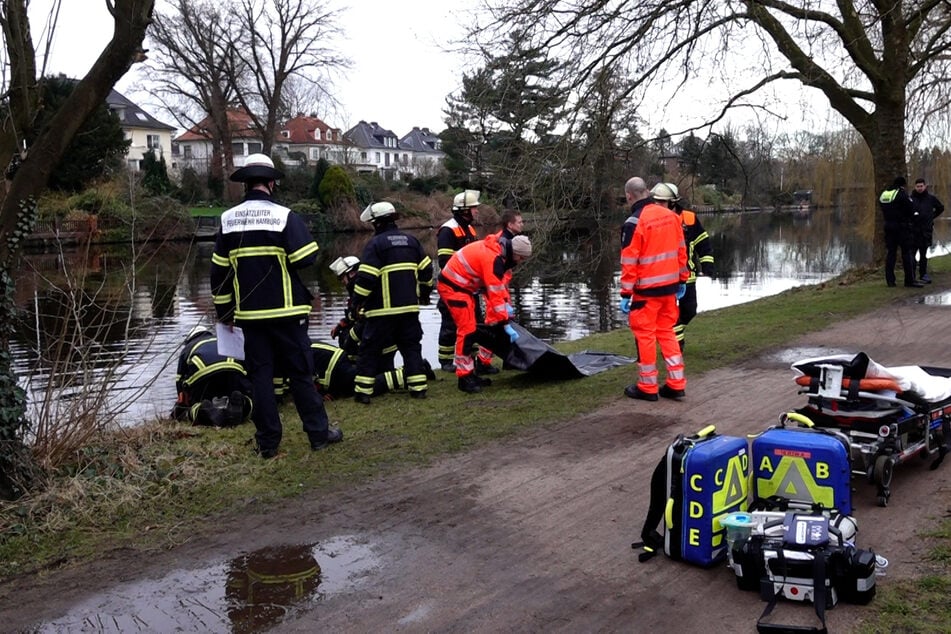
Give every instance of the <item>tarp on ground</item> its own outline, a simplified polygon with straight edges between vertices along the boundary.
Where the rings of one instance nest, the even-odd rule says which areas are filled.
[[[593,351],[584,351],[567,355],[556,350],[518,324],[511,323],[520,336],[514,344],[509,344],[507,340],[494,349],[498,354],[507,347],[507,352],[504,356],[504,368],[521,370],[550,379],[557,380],[579,378],[596,374],[614,367],[626,365],[636,362],[634,358],[618,354]]]

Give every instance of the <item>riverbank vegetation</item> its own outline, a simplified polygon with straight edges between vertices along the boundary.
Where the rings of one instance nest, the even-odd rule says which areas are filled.
[[[263,462],[252,451],[253,428],[247,424],[235,429],[195,428],[164,420],[93,437],[49,474],[43,486],[15,501],[0,503],[0,579],[95,558],[114,548],[170,548],[213,530],[216,518],[238,515],[308,492],[329,491],[429,462],[439,456],[468,449],[528,429],[564,421],[617,399],[631,369],[621,368],[572,382],[543,382],[523,373],[503,372],[490,391],[474,397],[457,391],[453,377],[443,373],[430,386],[430,398],[424,401],[382,397],[368,409],[349,400],[327,402],[330,419],[345,428],[347,441],[325,452],[310,452],[292,405],[284,405],[285,437],[280,458]],[[881,284],[880,271],[858,271],[817,286],[795,288],[777,296],[700,314],[691,325],[690,371],[693,375],[748,359],[807,332],[896,301],[895,291]],[[951,547],[951,521],[925,537],[936,545],[929,555],[936,564],[933,576],[884,588],[871,609],[904,617],[902,631],[930,631],[906,629],[916,599],[929,603],[940,589],[948,587],[947,553]],[[594,349],[631,354],[630,333],[624,329],[557,345],[565,353]],[[919,618],[923,624],[951,618],[944,601]],[[948,257],[933,260],[933,269],[939,280],[951,271]]]

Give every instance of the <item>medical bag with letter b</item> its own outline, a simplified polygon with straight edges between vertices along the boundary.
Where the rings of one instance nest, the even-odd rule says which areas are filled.
[[[746,511],[748,502],[749,483],[749,453],[746,439],[716,434],[712,424],[693,436],[679,435],[670,446],[652,474],[650,505],[641,534],[642,541],[632,544],[633,548],[644,547],[639,559],[645,562],[662,547],[670,558],[708,567],[725,559],[727,555],[726,531],[719,520],[732,512]],[[663,518],[664,536],[656,529]]]
[[[770,428],[754,439],[751,446],[752,476],[752,507],[770,510],[778,500],[787,508],[836,510],[845,515],[852,514],[851,493],[851,460],[849,439],[837,431],[814,427],[808,417],[795,413],[783,414],[779,426]],[[798,427],[785,426],[788,420],[800,423]]]

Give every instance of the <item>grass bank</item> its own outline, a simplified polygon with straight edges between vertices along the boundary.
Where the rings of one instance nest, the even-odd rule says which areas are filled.
[[[429,400],[381,398],[368,408],[348,400],[327,403],[328,415],[345,429],[347,441],[319,454],[310,451],[292,408],[285,408],[285,434],[282,458],[264,462],[252,454],[251,426],[228,430],[193,428],[165,421],[117,434],[83,450],[69,469],[55,475],[46,491],[0,506],[0,578],[91,558],[113,548],[169,548],[210,530],[216,516],[255,511],[305,491],[326,490],[422,464],[447,453],[457,452],[530,428],[573,417],[616,399],[631,376],[631,368],[620,368],[575,382],[540,382],[525,374],[503,373],[491,390],[479,395],[463,395],[448,374],[430,385]],[[880,272],[854,272],[822,285],[798,288],[754,302],[699,314],[689,328],[688,372],[692,376],[748,358],[810,332],[907,297],[883,285]],[[884,589],[872,607],[885,623],[893,609],[919,610],[914,619],[904,618],[898,630],[927,632],[951,621],[951,603],[932,599],[947,596],[949,576],[946,564],[931,577]],[[630,333],[625,328],[557,346],[566,353],[594,349],[629,354],[634,350]],[[935,559],[946,563],[951,546],[951,521],[933,535]],[[951,257],[933,260],[934,271],[940,275],[951,271]],[[922,624],[922,629],[909,629],[909,620]]]

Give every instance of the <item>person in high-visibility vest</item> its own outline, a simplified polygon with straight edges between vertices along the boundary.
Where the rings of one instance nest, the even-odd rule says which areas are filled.
[[[712,278],[717,277],[710,239],[696,213],[683,207],[677,186],[672,183],[663,183],[663,187],[655,186],[651,193],[653,199],[663,205],[664,204],[680,216],[688,255],[688,266],[690,270],[685,292],[678,302],[678,320],[674,328],[681,350],[685,349],[685,328],[697,314],[697,295],[696,282],[698,274]]]
[[[626,220],[622,238],[620,296],[619,309],[626,315],[636,342],[638,357],[638,381],[625,388],[624,393],[631,398],[656,402],[658,395],[678,400],[685,396],[686,381],[683,356],[673,330],[678,318],[677,300],[684,294],[689,273],[686,247],[679,217],[668,208],[654,202],[642,178],[632,177],[625,185],[625,196],[631,207],[631,216]],[[656,348],[659,342],[667,372],[665,385],[659,387]]]
[[[244,337],[245,366],[252,384],[254,408],[251,416],[256,428],[256,451],[264,459],[276,458],[282,437],[282,428],[274,387],[274,377],[286,376],[304,430],[314,451],[343,440],[343,432],[330,426],[323,402],[313,383],[313,363],[307,326],[314,298],[297,271],[316,262],[318,247],[302,218],[290,209],[278,204],[273,197],[277,181],[284,177],[266,154],[252,154],[230,177],[232,181],[244,183],[246,196],[241,203],[223,212],[213,251],[210,278],[213,301],[219,322],[242,329]]]
[[[513,344],[519,337],[509,321],[513,311],[507,300],[507,292],[503,280],[506,271],[530,257],[532,252],[531,241],[525,236],[516,236],[504,247],[494,233],[483,240],[467,245],[455,253],[440,273],[437,284],[437,290],[449,309],[456,325],[455,364],[458,389],[468,393],[479,393],[484,386],[490,385],[490,380],[477,376],[472,352],[475,344],[496,338],[482,335],[477,328],[475,309],[475,294],[484,293],[486,301],[485,328],[493,330],[502,330]]]
[[[897,251],[901,248],[901,258],[904,276],[904,286],[920,288],[924,285],[915,280],[914,239],[914,206],[910,197],[905,189],[906,181],[904,177],[900,176],[894,179],[891,189],[884,190],[879,197],[879,204],[883,215],[884,227],[884,236],[886,245],[885,274],[887,286],[892,287],[896,286],[895,266],[897,259]]]

